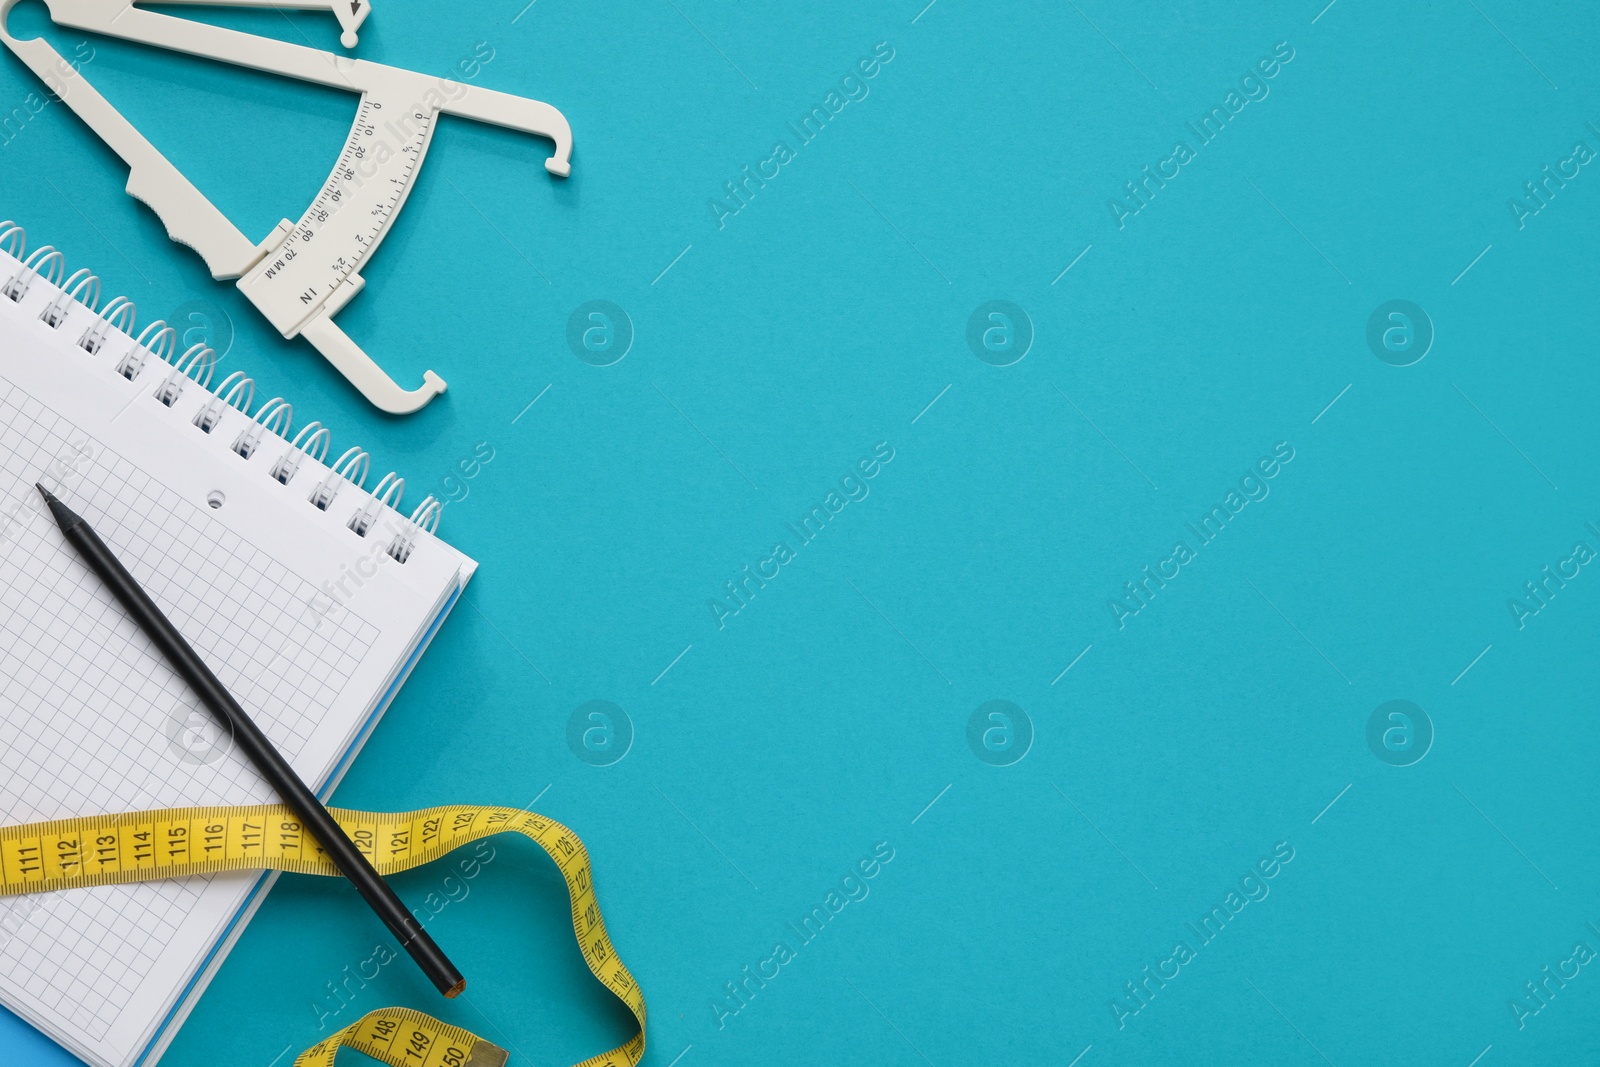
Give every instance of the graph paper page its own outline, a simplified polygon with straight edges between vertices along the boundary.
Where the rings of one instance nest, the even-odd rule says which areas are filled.
[[[92,525],[305,779],[324,783],[360,733],[454,578],[454,561],[419,551],[403,566],[388,560],[360,589],[330,583],[372,555],[372,546],[306,502],[316,471],[284,487],[266,473],[264,456],[251,464],[201,433],[187,416],[209,397],[197,388],[171,409],[153,398],[159,375],[130,382],[70,343],[29,316],[27,305],[0,309],[0,816],[8,825],[96,813],[191,805],[269,803],[277,798],[63,538],[32,487],[41,480]],[[0,1001],[93,1063],[123,1067],[144,1052],[260,878],[249,873],[80,890],[0,901]]]

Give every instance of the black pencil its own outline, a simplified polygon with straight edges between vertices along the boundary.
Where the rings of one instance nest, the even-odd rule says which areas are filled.
[[[464,990],[466,981],[279,752],[89,525],[40,485],[36,484],[64,535],[204,703],[229,728],[240,748],[298,817],[400,943],[445,997],[454,997]]]

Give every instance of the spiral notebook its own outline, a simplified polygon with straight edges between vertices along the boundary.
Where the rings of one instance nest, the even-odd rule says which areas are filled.
[[[87,518],[306,779],[326,799],[463,590],[477,564],[435,537],[441,505],[430,497],[404,514],[403,481],[391,474],[365,490],[370,457],[357,447],[334,455],[330,431],[314,422],[297,428],[290,405],[277,397],[255,405],[253,382],[240,372],[218,377],[215,354],[199,345],[178,352],[174,330],[159,322],[140,328],[132,302],[100,299],[98,278],[83,269],[69,275],[63,256],[48,246],[29,252],[21,229],[0,223],[0,819],[15,824],[97,813],[190,805],[267,803],[276,797],[62,539],[32,486],[39,481]],[[49,1063],[24,1019],[72,1054],[97,1067],[149,1067],[157,1061],[276,877],[248,872],[0,900],[0,1000],[14,1015],[0,1011],[0,1063]]]

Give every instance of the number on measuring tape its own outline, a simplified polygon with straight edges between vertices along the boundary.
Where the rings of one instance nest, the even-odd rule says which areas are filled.
[[[268,869],[334,877],[340,874],[327,855],[285,807],[187,809],[99,816],[0,829],[0,897],[250,869]],[[589,857],[578,836],[561,824],[521,809],[459,806],[398,814],[369,813],[330,809],[338,823],[385,876],[428,863],[478,839],[505,832],[519,832],[540,846],[560,868],[568,890],[574,934],[591,973],[629,1008],[640,1031],[620,1047],[585,1061],[578,1067],[635,1067],[644,1056],[645,1000],[609,938],[594,892]],[[410,1009],[388,1008],[377,1011],[299,1054],[293,1067],[333,1067],[340,1048],[351,1048],[392,1067],[505,1067],[507,1052],[471,1033]]]

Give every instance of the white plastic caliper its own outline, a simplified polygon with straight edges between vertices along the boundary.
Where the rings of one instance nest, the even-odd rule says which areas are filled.
[[[250,241],[65,60],[44,39],[18,40],[5,29],[5,20],[18,0],[0,0],[0,38],[131,167],[127,191],[157,212],[172,239],[198,251],[217,280],[238,279],[238,287],[287,339],[302,335],[377,407],[395,415],[417,411],[447,386],[431,369],[418,390],[402,390],[332,319],[363,287],[360,268],[381,242],[413,187],[441,111],[550,138],[556,150],[544,165],[552,175],[568,176],[573,135],[560,111],[542,102],[137,8],[133,0],[45,0],[55,23],[362,94],[353,129],[326,184],[297,224],[285,220],[258,245]],[[371,11],[371,0],[163,0],[168,4],[329,10],[339,19],[344,47],[355,47],[358,29]]]

